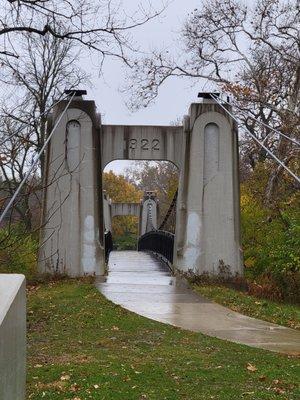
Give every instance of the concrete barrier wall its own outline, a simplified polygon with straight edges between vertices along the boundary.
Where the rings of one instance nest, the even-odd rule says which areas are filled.
[[[9,274],[0,274],[0,400],[21,400],[25,399],[26,365],[26,293],[25,278],[23,275]]]

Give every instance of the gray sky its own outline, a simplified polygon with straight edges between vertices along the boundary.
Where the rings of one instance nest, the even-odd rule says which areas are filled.
[[[126,95],[119,92],[119,89],[124,82],[124,72],[121,63],[116,61],[107,61],[104,70],[104,78],[98,76],[98,69],[96,65],[91,68],[92,60],[87,60],[83,63],[86,70],[92,74],[92,79],[93,89],[88,89],[89,97],[96,101],[97,106],[103,117],[104,123],[119,124],[152,124],[156,125],[167,124],[186,114],[190,103],[197,99],[197,94],[201,87],[191,87],[191,81],[176,78],[172,79],[166,83],[160,92],[160,94],[154,105],[132,114],[127,108],[124,102]],[[189,13],[198,5],[200,0],[190,0],[186,1],[178,0],[174,0],[161,17],[145,25],[134,31],[134,39],[136,39],[147,52],[155,47],[175,46],[176,33],[180,30],[183,22]],[[130,9],[140,2],[136,0],[130,0]],[[161,0],[154,0],[153,3],[159,5]]]
[[[99,77],[97,62],[87,59],[82,62],[84,67],[92,76],[92,88],[88,88],[88,98],[95,100],[97,105],[98,111],[102,114],[103,122],[107,124],[124,124],[137,125],[141,124],[158,125],[167,125],[187,113],[190,103],[196,101],[198,92],[202,89],[201,84],[197,87],[192,87],[192,82],[186,79],[174,78],[170,79],[161,89],[158,97],[155,103],[147,108],[131,114],[125,104],[126,94],[120,92],[120,88],[124,83],[125,76],[123,67],[120,62],[109,60],[105,64],[103,77]],[[176,44],[176,34],[180,29],[189,12],[193,11],[199,4],[199,0],[190,0],[186,1],[178,0],[174,0],[164,13],[156,20],[150,22],[134,31],[132,36],[136,41],[138,37],[138,42],[143,49],[150,51],[155,48],[167,47],[174,48]],[[129,164],[125,162],[115,161],[108,166],[107,169],[112,169],[117,173],[122,173]],[[130,7],[126,5],[129,13],[140,2],[136,0],[130,0]],[[155,6],[161,4],[160,0],[153,0]]]

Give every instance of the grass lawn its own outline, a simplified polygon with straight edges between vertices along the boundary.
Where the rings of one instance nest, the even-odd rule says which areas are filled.
[[[214,285],[199,285],[201,286],[194,285],[193,287],[195,291],[204,296],[213,300],[218,303],[228,307],[233,310],[249,316],[296,329],[300,329],[300,307],[296,305],[275,302],[251,296],[246,293],[233,289],[222,286]]]
[[[160,400],[224,399],[229,400],[253,399],[257,400],[270,399],[300,399],[300,391],[297,385],[300,373],[300,364],[299,359],[222,341],[155,322],[126,311],[108,301],[88,282],[80,281],[61,281],[30,289],[28,295],[28,372],[27,399],[76,400],[96,399],[129,400],[153,399]]]

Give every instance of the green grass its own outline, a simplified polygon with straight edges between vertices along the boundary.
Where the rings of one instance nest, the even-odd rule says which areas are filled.
[[[119,250],[117,251],[130,250],[136,250],[137,248],[137,234],[131,233],[125,233],[124,235],[120,236],[116,236],[113,238],[114,246],[115,247]]]
[[[96,399],[107,400],[162,400],[221,399],[232,400],[251,399],[255,400],[274,399],[299,399],[300,393],[297,383],[300,371],[299,359],[222,341],[199,334],[186,331],[152,321],[129,312],[113,304],[100,295],[92,285],[82,281],[64,281],[40,286],[29,291],[28,312],[28,386],[27,399],[76,400]],[[249,364],[255,367],[255,371],[249,371]]]
[[[255,297],[243,292],[220,285],[193,285],[194,289],[200,294],[208,298],[233,310],[249,316],[296,329],[300,329],[300,307],[296,305],[276,302]]]

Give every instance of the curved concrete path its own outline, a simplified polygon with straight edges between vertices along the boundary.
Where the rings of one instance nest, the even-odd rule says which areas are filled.
[[[196,294],[179,279],[171,275],[170,271],[151,255],[143,252],[125,251],[110,253],[108,276],[97,281],[96,285],[100,292],[110,300],[133,312],[157,321],[169,324],[189,330],[202,333],[222,339],[282,353],[300,355],[300,331],[287,328],[242,315]]]

